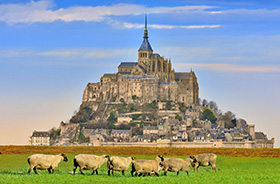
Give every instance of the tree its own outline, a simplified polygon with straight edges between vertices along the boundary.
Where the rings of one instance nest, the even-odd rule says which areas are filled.
[[[132,98],[134,101],[138,98],[137,97],[136,95],[133,95]]]
[[[70,120],[70,123],[83,123],[89,121],[91,118],[92,113],[92,109],[86,106],[86,107],[81,108],[79,111],[80,112],[76,112],[75,110],[75,113]]]
[[[230,111],[228,111],[222,115],[222,117],[225,122],[225,128],[234,128],[236,125],[236,115]]]
[[[211,121],[211,123],[215,123],[217,119],[213,113],[210,109],[206,108],[203,112],[204,113],[202,113],[204,117]]]
[[[130,112],[137,110],[136,109],[134,104],[130,104]]]
[[[108,119],[107,118],[108,122],[113,123],[117,122],[117,118],[115,117],[115,113],[112,111],[110,114],[109,118]]]
[[[166,104],[166,109],[169,110],[172,108],[171,101],[167,101]]]
[[[215,112],[218,113],[218,107],[216,103],[217,102],[211,101],[208,103],[208,107]]]
[[[131,128],[132,134],[132,136],[138,135],[142,135],[142,129],[140,127],[136,126]]]
[[[205,108],[208,104],[208,101],[205,99],[203,99],[202,104]]]
[[[120,125],[116,127],[116,129],[123,130],[129,130],[130,129],[129,125],[123,123],[121,124]]]
[[[175,119],[179,119],[177,120],[181,121],[181,118],[179,114],[176,114],[176,115]]]
[[[121,97],[120,102],[124,102],[124,99],[122,98]]]

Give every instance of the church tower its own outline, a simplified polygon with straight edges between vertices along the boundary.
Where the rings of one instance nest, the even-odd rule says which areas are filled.
[[[144,37],[143,37],[144,39],[138,51],[138,64],[142,66],[142,67],[146,69],[147,67],[148,62],[151,54],[153,54],[153,50],[148,40],[148,36],[147,21],[147,13],[145,16],[145,24],[144,33]]]

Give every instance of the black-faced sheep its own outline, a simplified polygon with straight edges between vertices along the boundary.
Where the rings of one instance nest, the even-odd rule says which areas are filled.
[[[179,173],[179,171],[183,171],[187,173],[188,175],[188,170],[191,166],[191,160],[193,159],[189,158],[184,159],[178,158],[164,158],[164,161],[160,163],[162,167],[163,172],[164,170],[164,175],[166,176],[167,171],[176,172],[177,172],[177,176]]]
[[[202,153],[204,154],[193,155],[195,156],[190,156],[190,157],[192,160],[192,167],[194,167],[194,173],[196,169],[198,173],[198,168],[201,166],[206,166],[211,165],[213,171],[216,171],[216,160],[217,156],[215,154],[211,153]]]
[[[128,169],[130,164],[135,158],[136,157],[127,157],[127,158],[115,156],[112,156],[108,159],[107,164],[108,170],[108,174],[110,177],[110,172],[111,170],[113,175],[113,171],[122,171],[122,175],[124,175],[124,172]]]
[[[136,176],[137,176],[139,172],[139,176],[141,176],[143,173],[145,177],[146,173],[147,174],[151,175],[149,174],[155,173],[158,177],[159,175],[159,169],[160,162],[164,161],[164,159],[163,157],[158,155],[155,159],[156,160],[136,160],[132,161],[132,169],[131,174],[133,177],[133,173],[136,172],[135,175]]]
[[[27,161],[30,166],[29,171],[28,169],[28,174],[30,173],[32,169],[33,169],[36,174],[38,174],[36,169],[44,170],[47,169],[50,174],[52,169],[52,173],[54,173],[54,168],[56,168],[58,166],[59,162],[63,160],[63,161],[67,162],[68,161],[67,157],[63,154],[55,155],[35,154],[30,156],[29,156]]]
[[[75,174],[76,168],[79,167],[80,167],[80,173],[83,174],[82,170],[93,170],[92,174],[94,174],[95,171],[97,175],[98,173],[97,169],[99,169],[103,163],[104,163],[108,160],[109,156],[107,155],[98,156],[96,155],[80,154],[76,156],[75,155],[74,161],[74,165],[73,174]]]

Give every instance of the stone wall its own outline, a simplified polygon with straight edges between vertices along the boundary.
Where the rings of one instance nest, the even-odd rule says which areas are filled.
[[[257,146],[255,141],[247,141],[245,142],[165,142],[159,143],[155,142],[151,143],[143,142],[101,142],[97,145],[104,146],[134,146],[153,147],[174,147],[181,148],[185,147],[192,148],[218,147],[235,148],[256,148],[256,146]],[[267,144],[266,146],[269,148],[273,148],[273,145]]]

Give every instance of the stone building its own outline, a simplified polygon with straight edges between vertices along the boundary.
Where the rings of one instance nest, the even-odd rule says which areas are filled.
[[[117,73],[109,74],[105,74],[101,77],[100,82],[94,83],[88,83],[84,91],[82,102],[82,106],[90,106],[95,112],[102,103],[114,99],[118,102],[122,100],[127,103],[135,102],[135,98],[139,103],[149,103],[154,101],[158,102],[163,101],[169,101],[180,102],[189,105],[198,104],[199,89],[195,73],[191,70],[188,72],[176,72],[172,67],[171,59],[167,59],[154,52],[148,40],[147,19],[146,15],[145,20],[144,39],[138,51],[138,58],[137,62],[121,62],[118,67]]]
[[[42,131],[37,131],[35,130],[32,135],[33,136],[29,137],[29,144],[31,145],[38,146],[40,145],[45,146],[49,146],[50,144],[50,136],[48,132]]]
[[[119,142],[128,141],[131,136],[131,131],[129,130],[112,130],[111,135],[111,136],[114,140],[115,142]]]
[[[117,122],[118,124],[125,123],[130,123],[132,120],[132,115],[130,115],[120,114],[117,118]]]

